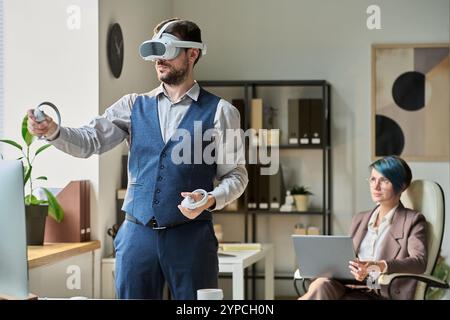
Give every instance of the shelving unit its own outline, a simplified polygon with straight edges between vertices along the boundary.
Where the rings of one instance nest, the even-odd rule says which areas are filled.
[[[237,214],[244,217],[244,238],[246,242],[258,242],[257,226],[259,217],[266,216],[276,217],[297,216],[320,216],[322,221],[321,234],[331,234],[332,197],[332,168],[330,126],[330,84],[324,80],[301,80],[297,81],[199,81],[199,84],[207,90],[220,96],[230,102],[234,99],[243,99],[245,103],[245,125],[244,130],[250,128],[251,111],[251,101],[255,98],[262,98],[264,103],[275,104],[281,108],[286,108],[286,110],[278,110],[279,116],[278,125],[271,128],[280,129],[281,135],[279,148],[281,159],[284,152],[304,152],[308,150],[318,150],[322,152],[321,177],[322,192],[321,199],[321,208],[304,211],[282,212],[278,210],[270,209],[264,210],[247,208],[248,196],[247,191],[243,196],[243,207],[236,211],[221,211],[217,214]],[[323,110],[321,143],[317,145],[296,145],[288,144],[287,137],[282,135],[288,130],[281,125],[288,115],[286,111],[288,99],[304,98],[322,99],[322,106]],[[259,278],[254,266],[252,272],[248,278],[252,279],[253,299],[255,292],[255,279]],[[290,277],[285,273],[276,273],[275,279],[292,279],[292,274]]]
[[[306,211],[298,211],[284,212],[274,209],[251,209],[247,208],[248,200],[247,190],[242,197],[242,207],[237,211],[222,210],[215,215],[221,215],[234,216],[241,220],[236,228],[243,226],[243,237],[245,242],[258,242],[257,227],[260,219],[277,217],[281,219],[294,216],[305,217],[319,217],[321,221],[321,234],[331,234],[332,202],[332,167],[330,129],[330,84],[324,80],[306,80],[304,81],[199,81],[199,84],[207,90],[220,96],[230,102],[234,99],[244,99],[244,114],[245,121],[242,126],[244,130],[250,128],[251,120],[251,101],[255,98],[262,98],[264,103],[278,106],[278,124],[271,127],[280,129],[280,142],[279,146],[280,158],[288,157],[301,159],[308,152],[317,153],[313,156],[321,157],[321,161],[316,161],[316,171],[307,173],[322,177],[320,180],[315,179],[321,185],[320,206],[314,207]],[[290,144],[285,134],[287,130],[287,99],[301,99],[299,98],[322,99],[323,116],[321,120],[322,130],[321,144],[316,145],[294,145]],[[250,272],[245,271],[246,279],[252,280],[253,298],[255,298],[256,279],[260,279],[260,272],[253,266]],[[275,279],[292,279],[293,275],[279,270],[275,275]],[[124,217],[120,209],[123,196],[123,191],[118,196],[118,223]],[[283,198],[279,201],[283,204],[285,199]],[[246,285],[246,298],[248,294]],[[285,236],[290,237],[290,233]]]

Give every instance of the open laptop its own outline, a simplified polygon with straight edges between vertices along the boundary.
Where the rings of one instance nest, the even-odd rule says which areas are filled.
[[[12,161],[0,160],[0,296],[7,296],[20,299],[27,298],[29,294],[28,283],[27,253],[26,232],[23,175],[22,161]]]
[[[349,267],[349,261],[356,258],[353,246],[352,238],[348,236],[332,236],[292,235],[298,265],[303,278],[313,278],[322,277],[348,280],[355,279],[351,273]]]

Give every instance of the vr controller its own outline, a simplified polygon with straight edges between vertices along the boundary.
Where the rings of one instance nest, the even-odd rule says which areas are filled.
[[[201,200],[197,201],[196,201],[190,196],[184,198],[181,204],[184,207],[192,210],[205,205],[207,203],[208,197],[208,192],[203,189],[197,189],[192,192],[193,193],[201,193],[203,197],[202,198]]]
[[[46,115],[43,110],[43,106],[48,106],[52,108],[55,111],[57,119],[58,127],[61,125],[61,118],[60,113],[58,109],[53,103],[49,102],[41,102],[34,110],[34,115],[36,119],[37,122],[42,122],[46,119]],[[39,139],[44,139],[46,138],[41,136]]]

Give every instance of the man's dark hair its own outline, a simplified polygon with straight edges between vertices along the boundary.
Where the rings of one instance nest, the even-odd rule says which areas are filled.
[[[181,40],[184,41],[202,42],[201,37],[201,31],[199,27],[195,23],[190,21],[177,18],[173,18],[171,19],[165,20],[159,23],[154,29],[154,34],[158,33],[164,25],[168,23],[174,21],[178,21],[172,24],[164,31],[177,37]],[[195,65],[200,58],[202,54],[202,50],[199,50],[199,55],[194,64]],[[188,48],[184,48],[186,52]]]

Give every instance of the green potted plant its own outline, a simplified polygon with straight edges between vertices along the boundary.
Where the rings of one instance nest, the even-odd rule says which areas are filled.
[[[305,186],[299,186],[295,185],[291,190],[291,194],[294,198],[297,210],[300,211],[306,211],[308,210],[309,200],[309,196],[313,195],[313,193],[309,191],[309,188]]]
[[[443,256],[439,256],[439,257],[433,272],[432,275],[433,276],[448,283],[449,283],[450,279],[450,267],[446,262],[444,257]],[[441,288],[429,287],[426,292],[426,300],[439,300],[443,298],[446,290]]]
[[[16,148],[21,151],[21,155],[17,160],[23,161],[24,171],[25,203],[26,207],[27,241],[28,245],[42,245],[44,240],[46,215],[48,215],[58,222],[62,221],[64,216],[64,212],[54,195],[48,189],[41,187],[47,198],[46,200],[40,200],[35,195],[37,189],[36,184],[38,181],[47,180],[47,177],[41,175],[33,180],[33,165],[36,157],[52,145],[46,144],[35,149],[35,143],[38,139],[29,133],[27,127],[28,117],[24,116],[22,123],[21,131],[24,144],[22,145],[12,140],[0,139],[0,142],[7,144]]]

